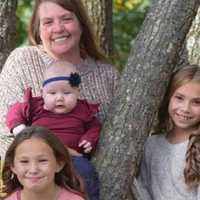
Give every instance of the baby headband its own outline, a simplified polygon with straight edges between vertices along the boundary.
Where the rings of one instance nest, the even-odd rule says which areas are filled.
[[[56,81],[64,80],[69,81],[69,84],[73,87],[78,87],[81,82],[81,78],[79,74],[75,72],[76,73],[71,73],[70,76],[58,76],[50,78],[45,80],[42,85],[43,87],[49,83]]]

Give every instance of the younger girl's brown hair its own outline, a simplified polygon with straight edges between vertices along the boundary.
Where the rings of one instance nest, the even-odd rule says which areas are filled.
[[[199,130],[195,133],[191,135],[190,134],[188,146],[186,154],[186,163],[184,171],[185,182],[189,187],[190,189],[194,189],[198,187],[200,183],[200,130],[198,129]]]
[[[31,126],[33,127],[28,127],[26,128],[17,135],[14,140],[9,147],[6,153],[3,169],[2,176],[3,182],[5,186],[4,190],[8,195],[15,191],[17,189],[22,189],[22,186],[15,175],[11,172],[11,167],[14,163],[15,153],[16,148],[24,141],[28,139],[35,138],[39,139],[45,142],[52,149],[54,154],[57,161],[57,162],[61,162],[65,163],[64,166],[61,171],[55,174],[55,183],[59,186],[63,187],[84,197],[84,194],[83,183],[80,177],[76,174],[72,165],[72,162],[68,151],[64,145],[52,132],[45,128],[41,127]]]

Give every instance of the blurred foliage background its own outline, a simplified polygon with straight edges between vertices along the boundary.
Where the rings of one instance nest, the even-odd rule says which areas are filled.
[[[126,62],[129,54],[130,48],[134,44],[134,40],[136,36],[139,31],[144,19],[150,5],[150,0],[113,0],[113,26],[114,52],[115,58],[116,58],[114,62],[120,70],[122,69]]]
[[[113,0],[113,24],[114,54],[114,58],[113,63],[120,69],[122,69],[126,62],[130,49],[133,43],[134,45],[134,40],[143,22],[145,16],[147,12],[150,5],[150,0]],[[32,5],[34,1],[26,0],[18,0],[17,17],[18,18],[17,23],[17,46],[23,45],[27,44],[27,28],[28,24],[32,11]]]

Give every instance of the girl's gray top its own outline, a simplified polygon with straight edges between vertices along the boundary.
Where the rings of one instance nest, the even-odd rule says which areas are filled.
[[[200,191],[199,187],[193,191],[189,190],[187,186],[184,181],[184,177],[183,172],[185,165],[185,155],[187,147],[188,140],[182,143],[174,144],[169,143],[164,135],[153,135],[148,138],[145,145],[143,157],[141,164],[140,173],[138,177],[135,181],[136,188],[140,195],[142,200],[200,200]]]

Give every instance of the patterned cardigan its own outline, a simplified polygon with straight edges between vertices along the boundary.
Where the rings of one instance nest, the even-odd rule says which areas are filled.
[[[0,142],[0,155],[3,157],[6,150],[12,139],[11,135],[5,125],[5,116],[7,112],[9,106],[17,101],[21,101],[24,93],[24,89],[28,87],[32,87],[33,96],[39,96],[43,79],[43,73],[46,68],[50,63],[54,61],[40,46],[29,46],[27,47],[19,47],[12,51],[5,64],[0,75]],[[76,66],[80,74],[82,79],[81,88],[81,92],[80,99],[86,99],[92,103],[100,103],[100,119],[103,121],[108,110],[109,104],[110,104],[115,90],[118,77],[118,74],[115,68],[111,65],[100,62],[88,57],[80,64]]]

